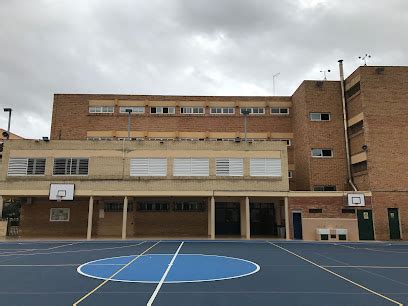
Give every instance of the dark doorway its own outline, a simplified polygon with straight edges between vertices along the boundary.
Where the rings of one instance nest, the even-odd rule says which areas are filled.
[[[399,214],[398,209],[396,208],[388,208],[388,215],[389,225],[390,239],[393,240],[397,240],[401,239],[400,231]]]
[[[240,220],[240,203],[219,203],[217,202],[215,206],[216,207],[215,212],[215,235],[241,235]]]
[[[359,233],[359,239],[362,240],[374,240],[374,233],[372,215],[372,211],[370,210],[357,210],[358,225]]]
[[[293,215],[293,223],[294,239],[303,239],[302,228],[302,217],[300,212],[294,212]]]
[[[270,203],[250,203],[250,221],[251,235],[267,235],[272,236],[277,234],[276,231],[275,212],[274,205]]]

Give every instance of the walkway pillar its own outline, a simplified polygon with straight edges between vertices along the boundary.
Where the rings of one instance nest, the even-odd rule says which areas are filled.
[[[250,239],[250,204],[249,197],[246,197],[245,200],[245,237],[246,239]]]
[[[3,216],[3,212],[4,202],[3,196],[0,196],[0,220]]]
[[[92,229],[93,213],[93,197],[91,196],[89,200],[88,218],[87,235],[87,240],[91,240],[92,233]]]
[[[285,197],[284,200],[285,218],[285,230],[286,240],[290,240],[290,225],[289,212],[288,201],[288,197]]]
[[[211,239],[215,239],[215,199],[213,195],[210,200],[209,211],[209,235]]]
[[[122,238],[123,240],[126,239],[127,231],[127,220],[128,202],[128,198],[129,197],[125,196],[123,204],[123,210],[122,227]]]

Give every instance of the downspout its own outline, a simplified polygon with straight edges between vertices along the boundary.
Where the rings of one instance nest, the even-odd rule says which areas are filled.
[[[345,146],[347,165],[348,182],[355,192],[356,191],[358,190],[353,181],[352,173],[351,169],[351,165],[350,148],[348,132],[347,115],[346,103],[345,90],[344,72],[343,67],[343,60],[339,60],[340,81],[341,85],[342,98],[343,118],[344,128]]]

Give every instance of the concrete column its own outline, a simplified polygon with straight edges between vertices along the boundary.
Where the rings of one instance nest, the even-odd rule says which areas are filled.
[[[0,196],[0,220],[3,216],[3,212],[4,202],[3,196]]]
[[[87,235],[87,240],[91,240],[92,233],[92,229],[93,213],[93,197],[91,196],[89,200],[88,218]]]
[[[249,197],[246,197],[245,200],[245,237],[246,239],[250,239],[250,204]]]
[[[288,201],[288,197],[286,197],[284,198],[285,216],[285,224],[286,240],[290,240],[290,226],[289,212]]]
[[[122,227],[122,238],[123,240],[126,239],[127,229],[127,218],[128,202],[128,198],[129,197],[125,196],[123,204],[123,210]]]
[[[209,212],[210,218],[210,237],[211,239],[215,239],[215,198],[213,197],[211,197],[209,209],[210,209],[210,214]]]

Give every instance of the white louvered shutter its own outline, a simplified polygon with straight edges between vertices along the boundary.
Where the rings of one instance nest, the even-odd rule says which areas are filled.
[[[216,175],[219,176],[243,176],[243,159],[237,158],[218,158],[216,161]]]
[[[175,158],[173,165],[173,176],[209,176],[209,160],[206,158]]]
[[[8,167],[8,171],[7,175],[10,176],[25,176],[27,175],[28,159],[26,158],[10,158],[9,161]]]
[[[275,177],[281,176],[281,161],[280,159],[268,158],[252,158],[250,161],[250,175],[253,176],[277,176]]]
[[[130,169],[130,176],[167,176],[167,160],[164,158],[136,158],[131,160]]]

